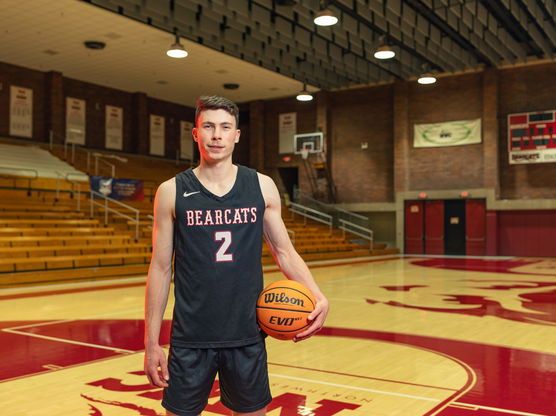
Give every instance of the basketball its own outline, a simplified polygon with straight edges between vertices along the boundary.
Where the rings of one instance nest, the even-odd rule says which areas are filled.
[[[290,280],[281,280],[270,284],[265,288],[259,296],[257,303],[257,317],[259,325],[264,332],[277,339],[284,340],[289,340],[299,333],[305,330],[310,324],[306,317],[315,309],[315,301],[311,292],[302,284],[298,282]]]

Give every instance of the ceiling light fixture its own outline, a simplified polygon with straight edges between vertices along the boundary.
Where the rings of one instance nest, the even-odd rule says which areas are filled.
[[[430,84],[434,84],[437,80],[435,76],[431,73],[425,73],[421,75],[420,75],[417,81],[420,84],[426,85]]]
[[[169,57],[176,58],[184,58],[188,56],[188,53],[180,42],[178,34],[176,32],[175,39],[175,43],[170,46],[166,53]]]
[[[386,45],[382,45],[376,49],[374,53],[374,57],[378,59],[385,60],[393,58],[396,54],[395,52],[390,46]]]
[[[320,3],[320,10],[316,15],[314,19],[314,23],[319,26],[331,26],[338,23],[338,18],[328,7],[327,1],[321,0]]]
[[[299,92],[296,98],[298,101],[302,101],[304,102],[313,100],[313,96],[309,93],[306,87],[306,84],[303,84],[303,90]]]

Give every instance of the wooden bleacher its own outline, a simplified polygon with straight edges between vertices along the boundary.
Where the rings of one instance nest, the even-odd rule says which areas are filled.
[[[0,287],[28,284],[95,279],[146,274],[151,255],[152,219],[152,194],[143,201],[122,201],[139,211],[139,236],[135,239],[135,222],[108,212],[108,223],[104,225],[105,213],[102,207],[96,206],[91,219],[89,209],[89,184],[85,182],[80,183],[80,195],[76,194],[76,185],[57,178],[38,178],[31,181],[24,177],[0,177],[0,251]],[[283,207],[283,217],[287,228],[295,232],[295,247],[305,261],[325,260],[397,253],[398,251],[375,244],[372,251],[355,236],[345,236],[338,230],[329,231],[328,226],[309,220],[305,226],[300,216],[292,217],[288,209]],[[127,162],[112,160],[118,170],[118,177],[148,180],[152,182],[151,193],[163,181],[188,167],[176,165],[174,161],[130,156],[126,155]],[[263,243],[263,265],[276,264],[267,245]],[[82,155],[76,159],[76,167],[86,164],[86,158]],[[58,147],[58,154],[64,150]]]

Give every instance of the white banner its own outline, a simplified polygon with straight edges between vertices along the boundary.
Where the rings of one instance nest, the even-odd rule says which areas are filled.
[[[192,132],[193,124],[194,123],[185,121],[180,121],[180,159],[193,161],[194,140],[193,142]]]
[[[33,90],[16,86],[10,86],[10,116],[9,135],[14,136],[32,138],[33,122]]]
[[[165,156],[165,117],[151,114],[150,117],[150,154],[152,155]]]
[[[427,147],[435,147],[456,146],[481,143],[481,119],[463,120],[429,124],[414,124],[414,147],[418,148]]]
[[[294,112],[292,113],[285,113],[279,114],[279,154],[290,153],[294,153],[294,136],[297,132],[296,113]]]
[[[66,97],[66,143],[73,143],[81,145],[85,145],[85,132],[86,126],[85,122],[86,118],[86,103],[84,100],[68,97]]]
[[[105,112],[105,149],[123,150],[123,108],[114,106],[106,105]]]

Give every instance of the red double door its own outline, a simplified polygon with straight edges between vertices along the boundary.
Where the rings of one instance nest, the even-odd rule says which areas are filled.
[[[474,255],[484,255],[486,243],[486,211],[485,200],[475,199],[467,200],[427,200],[405,201],[405,254],[451,254]]]

